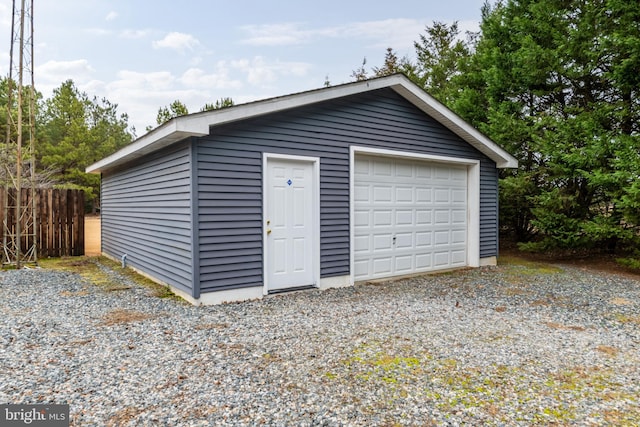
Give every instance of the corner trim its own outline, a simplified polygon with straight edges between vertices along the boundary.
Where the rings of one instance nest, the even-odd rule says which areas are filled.
[[[191,225],[191,248],[192,268],[191,272],[192,276],[192,291],[191,296],[196,299],[200,298],[201,285],[200,280],[200,264],[199,241],[199,207],[198,184],[198,146],[196,138],[190,138],[190,149],[189,153],[190,171],[191,176],[190,183]]]

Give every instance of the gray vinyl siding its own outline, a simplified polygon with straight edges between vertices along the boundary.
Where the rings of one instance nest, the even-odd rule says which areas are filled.
[[[191,293],[192,283],[191,194],[191,172],[190,147],[187,142],[182,142],[169,149],[108,174],[103,174],[101,195],[102,251],[111,256],[119,259],[126,253],[127,265],[138,269],[161,281]]]
[[[481,162],[480,198],[480,257],[484,258],[498,255],[498,235],[499,231],[498,218],[498,170],[492,162]]]
[[[480,257],[497,256],[497,173],[495,163],[390,89],[382,89],[362,94],[241,121],[237,123],[212,128],[210,136],[197,139],[197,166],[200,279],[202,292],[262,285],[262,153],[270,153],[320,157],[320,215],[321,277],[350,275],[350,259],[349,154],[351,145],[481,160],[480,227]]]

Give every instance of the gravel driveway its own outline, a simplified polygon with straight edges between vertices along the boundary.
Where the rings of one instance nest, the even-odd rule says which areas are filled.
[[[0,272],[0,403],[69,403],[72,425],[208,426],[213,425],[511,425],[640,425],[640,280],[568,267],[514,264],[334,290],[298,292],[251,302],[210,307],[194,307],[175,299],[161,299],[112,270],[110,274],[116,286],[98,286],[72,273],[47,269]]]

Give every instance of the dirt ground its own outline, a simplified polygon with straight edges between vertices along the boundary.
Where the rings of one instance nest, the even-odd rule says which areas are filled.
[[[569,265],[586,270],[592,270],[621,275],[636,279],[640,276],[640,270],[628,268],[616,262],[616,259],[622,255],[597,253],[588,254],[574,253],[535,253],[519,251],[513,242],[500,240],[500,256],[497,261],[500,263],[500,257],[503,259],[514,257],[524,259],[530,261],[550,264]]]
[[[585,269],[590,269],[626,275],[636,278],[640,275],[640,271],[627,268],[615,262],[615,256],[602,254],[598,255],[585,256],[564,254],[560,256],[557,254],[535,254],[519,251],[514,244],[508,241],[501,241],[500,255],[503,257],[515,257],[524,258],[529,260],[554,264],[566,264],[575,266]],[[100,215],[87,215],[85,218],[85,256],[99,256],[101,253],[101,238]]]
[[[100,216],[94,216],[86,215],[85,218],[85,256],[97,256],[101,254],[101,237]]]

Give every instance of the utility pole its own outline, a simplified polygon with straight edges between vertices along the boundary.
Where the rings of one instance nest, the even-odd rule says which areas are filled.
[[[7,126],[4,153],[2,161],[4,167],[3,224],[3,240],[2,265],[13,264],[19,269],[27,263],[37,264],[37,224],[36,210],[37,202],[35,168],[35,98],[33,48],[34,44],[33,17],[33,0],[13,0],[9,72],[7,94]],[[27,152],[23,153],[23,147],[27,147]]]

